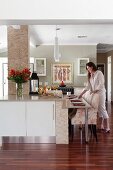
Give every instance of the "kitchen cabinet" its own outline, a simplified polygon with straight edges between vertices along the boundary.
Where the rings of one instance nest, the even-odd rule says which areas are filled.
[[[0,102],[0,136],[26,136],[26,128],[25,111],[25,102],[13,102],[15,101],[11,102],[6,102],[2,101],[4,102]]]
[[[55,102],[53,101],[44,101],[40,102],[32,101],[33,102],[27,101],[19,101],[17,102],[13,101],[9,102],[2,101],[4,102],[0,102],[0,136],[55,136]]]
[[[55,136],[55,102],[50,101],[48,102],[29,102],[25,103],[27,104],[27,135],[30,136]]]

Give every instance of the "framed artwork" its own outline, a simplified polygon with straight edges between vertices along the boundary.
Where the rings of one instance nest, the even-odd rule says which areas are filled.
[[[30,70],[32,74],[34,70],[34,63],[30,63]]]
[[[46,76],[46,58],[35,58],[35,71],[36,71],[38,76]]]
[[[103,63],[98,63],[97,65],[97,69],[101,71],[102,71],[102,72],[105,76],[105,64]]]
[[[73,82],[72,79],[72,73],[73,71],[72,64],[53,64],[52,67],[52,82],[55,83],[59,83],[57,84],[61,83],[62,79],[64,82],[65,83],[72,83]]]
[[[89,58],[78,58],[78,76],[86,76],[87,75],[86,66],[86,62],[87,64],[89,62]]]

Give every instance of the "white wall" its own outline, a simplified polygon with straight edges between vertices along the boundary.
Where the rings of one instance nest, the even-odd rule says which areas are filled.
[[[78,76],[78,58],[89,58],[90,60],[91,61],[96,63],[96,55],[97,51],[96,50],[96,46],[92,45],[81,45],[83,46],[77,45],[76,46],[74,45],[66,46],[60,46],[60,52],[62,56],[61,55],[60,63],[72,63],[73,67],[73,84],[71,85],[78,86],[84,86],[84,82],[88,81],[86,76]],[[55,63],[53,56],[54,51],[53,46],[49,46],[45,45],[46,46],[40,46],[36,48],[31,48],[30,51],[30,57],[34,57],[38,58],[42,57],[43,58],[47,58],[47,75],[43,77],[39,77],[41,82],[43,82],[43,86],[44,84],[44,82],[49,82],[49,85],[52,84],[52,64]],[[2,53],[0,56],[5,57],[7,56],[7,53]]]
[[[96,55],[97,51],[96,50],[96,46],[92,45],[81,45],[83,46],[77,45],[78,46],[72,45],[74,46],[70,45],[71,46],[67,45],[69,46],[60,46],[60,50],[61,56],[60,63],[72,63],[73,65],[73,85],[78,86],[83,86],[85,81],[87,81],[87,77],[85,76],[78,76],[78,58],[89,58],[89,60],[96,63]],[[39,77],[41,82],[43,82],[47,81],[50,85],[52,82],[51,78],[52,76],[52,65],[54,62],[55,64],[53,55],[54,51],[53,46],[49,46],[45,45],[46,46],[40,46],[36,48],[31,48],[30,53],[30,57],[34,57],[38,58],[42,57],[43,58],[47,58],[47,76],[45,77]]]
[[[7,63],[8,62],[8,58],[5,57],[0,57],[0,73],[1,73],[1,76],[0,76],[0,96],[3,96],[3,92],[4,92],[4,95],[6,95],[8,93],[8,80],[7,80],[8,73],[7,70],[4,70],[4,73],[3,73],[3,63]],[[4,81],[3,81],[3,75],[4,75]],[[3,88],[5,88],[4,91],[3,91]],[[5,84],[4,84],[5,83]],[[4,85],[3,84],[4,84]]]

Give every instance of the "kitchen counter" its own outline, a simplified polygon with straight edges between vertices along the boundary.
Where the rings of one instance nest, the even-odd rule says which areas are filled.
[[[60,98],[56,96],[35,96],[25,95],[21,98],[17,98],[16,95],[8,95],[10,96],[0,97],[0,110],[1,108],[0,117],[0,137],[1,135],[0,142],[1,146],[2,144],[2,136],[43,136],[41,137],[47,136],[51,136],[55,137],[56,144],[68,144],[69,142],[68,127],[68,108],[79,108],[79,106],[73,106],[73,105],[66,95],[61,98]],[[85,108],[86,110],[91,106],[86,103],[84,107],[80,106],[80,108]]]
[[[24,136],[28,136],[51,137],[49,136],[55,137],[56,144],[67,144],[69,143],[68,132],[68,109],[67,107],[63,108],[63,101],[67,99],[64,98],[66,97],[62,98],[55,96],[35,96],[25,95],[21,98],[17,98],[16,95],[8,95],[10,96],[0,97],[0,111],[1,109],[0,116],[0,144],[2,147],[2,136],[17,136],[17,137],[21,136],[26,137]]]
[[[57,96],[52,96],[48,95],[50,96],[42,95],[44,96],[36,95],[37,96],[33,95],[35,96],[31,95],[23,95],[22,97],[18,97],[15,95],[10,95],[6,96],[0,97],[0,101],[53,101],[54,99],[54,101],[58,100],[62,100],[62,98]]]

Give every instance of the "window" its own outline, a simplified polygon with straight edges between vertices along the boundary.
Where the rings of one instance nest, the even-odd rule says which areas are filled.
[[[90,62],[89,61],[89,58],[78,58],[78,75],[81,76],[86,76],[87,74],[86,67],[86,63]]]
[[[35,61],[35,70],[38,76],[46,76],[46,58],[36,58]]]

